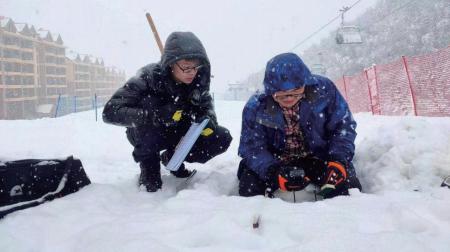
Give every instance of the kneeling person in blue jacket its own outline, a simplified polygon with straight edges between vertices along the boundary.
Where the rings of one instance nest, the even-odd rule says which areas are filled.
[[[332,81],[322,76],[311,74],[308,68],[296,54],[290,53],[286,53],[275,56],[267,63],[264,80],[264,93],[251,96],[244,109],[239,149],[239,156],[243,158],[240,163],[238,172],[239,184],[239,195],[244,196],[262,195],[269,192],[269,195],[276,190],[295,191],[304,189],[308,184],[313,183],[321,188],[321,193],[326,199],[339,195],[348,195],[348,189],[353,188],[361,189],[361,185],[357,177],[352,163],[355,147],[354,142],[356,135],[356,124],[346,102],[341,95]]]

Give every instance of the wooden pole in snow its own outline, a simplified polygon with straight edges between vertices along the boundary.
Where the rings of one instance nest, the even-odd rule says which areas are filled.
[[[152,30],[152,32],[154,36],[158,46],[161,53],[162,55],[163,53],[163,45],[160,38],[155,25],[150,14],[151,13],[146,13],[146,17],[150,26]]]

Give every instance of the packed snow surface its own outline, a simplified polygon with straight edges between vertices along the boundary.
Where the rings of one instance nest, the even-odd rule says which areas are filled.
[[[351,191],[351,196],[315,201],[312,193],[298,192],[294,204],[292,194],[279,194],[277,199],[268,199],[261,196],[249,198],[238,197],[236,172],[240,159],[237,154],[241,123],[241,113],[245,102],[215,101],[219,123],[230,130],[234,139],[228,151],[205,164],[187,164],[187,168],[199,170],[187,189],[176,193],[175,187],[183,181],[172,176],[163,168],[163,190],[156,193],[148,193],[137,188],[138,167],[131,157],[132,147],[126,140],[124,128],[105,124],[91,111],[61,117],[36,120],[0,121],[0,161],[34,158],[62,158],[73,155],[81,160],[92,183],[78,192],[42,205],[10,214],[0,221],[0,251],[267,251],[447,251],[450,247],[450,189],[440,187],[443,178],[450,174],[450,118],[400,117],[373,116],[369,114],[356,114],[357,131],[355,164],[364,192]],[[260,227],[253,230],[252,221],[258,214],[261,218]]]

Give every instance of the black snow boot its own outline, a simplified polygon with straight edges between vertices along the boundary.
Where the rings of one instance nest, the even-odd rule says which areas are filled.
[[[192,172],[193,171],[187,170],[183,162],[177,171],[170,171],[171,174],[178,178],[185,178],[189,177],[192,173]],[[174,152],[169,150],[165,150],[160,156],[162,164],[166,167],[170,160]]]
[[[189,177],[192,173],[192,171],[185,168],[184,162],[182,165],[181,163],[181,165],[177,171],[170,171],[171,174],[178,178],[185,178]]]
[[[158,165],[149,165],[148,163],[142,162],[141,161],[140,166],[141,172],[139,180],[139,185],[144,185],[147,191],[150,192],[155,192],[160,189],[162,188],[162,183],[160,169],[159,163]]]

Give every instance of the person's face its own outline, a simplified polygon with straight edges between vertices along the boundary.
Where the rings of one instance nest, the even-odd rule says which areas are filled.
[[[300,102],[298,101],[304,97],[305,86],[300,88],[284,91],[279,91],[273,94],[272,96],[275,101],[282,107],[285,108],[289,108]]]
[[[171,66],[172,74],[173,77],[176,81],[181,82],[185,84],[191,84],[195,77],[198,71],[202,66],[201,64],[200,66],[200,60],[195,59],[193,60],[187,60],[183,59],[176,62],[176,63]]]

